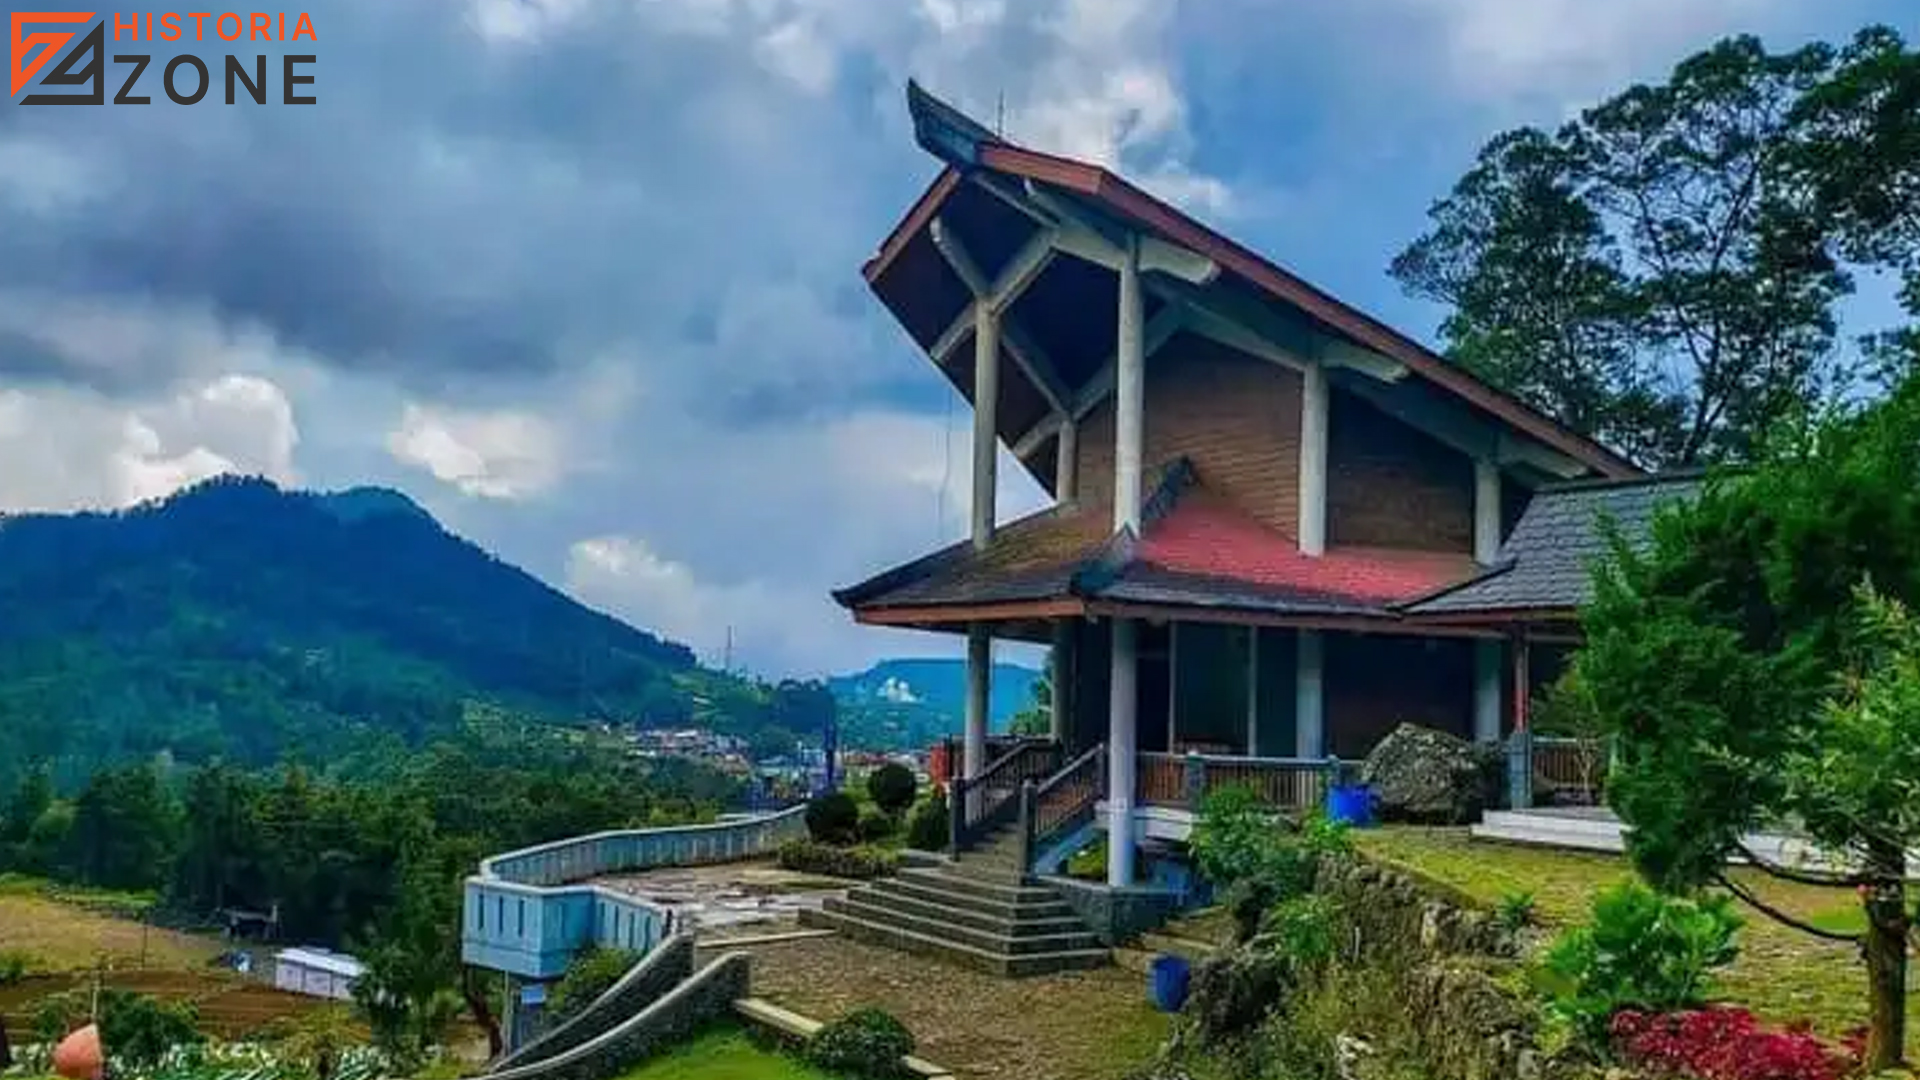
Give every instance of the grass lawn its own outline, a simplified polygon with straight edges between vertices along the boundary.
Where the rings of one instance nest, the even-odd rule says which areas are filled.
[[[795,1057],[759,1048],[743,1031],[719,1029],[707,1033],[663,1056],[653,1059],[634,1071],[625,1074],[618,1080],[835,1080],[834,1076],[810,1067]]]
[[[1538,921],[1550,932],[1586,921],[1593,893],[1634,875],[1625,858],[1471,841],[1465,830],[1394,827],[1354,833],[1363,852],[1398,865],[1487,905],[1510,893],[1529,892],[1534,896]],[[1866,975],[1855,946],[1816,939],[1744,906],[1739,958],[1719,981],[1720,995],[1778,1023],[1809,1019],[1821,1033],[1836,1036],[1867,1022]],[[1775,907],[1827,929],[1852,930],[1862,925],[1857,901],[1849,892],[1786,883],[1749,869],[1735,869],[1733,877]],[[1920,1023],[1920,997],[1909,1000],[1909,1025]]]
[[[55,972],[90,968],[102,957],[113,967],[138,966],[144,955],[145,966],[161,968],[200,968],[223,949],[217,940],[151,927],[107,909],[141,908],[140,898],[121,894],[97,894],[57,888],[36,880],[9,875],[0,878],[0,952],[21,952],[29,957],[31,970]]]

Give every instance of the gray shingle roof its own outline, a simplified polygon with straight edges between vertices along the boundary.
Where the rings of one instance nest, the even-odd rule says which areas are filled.
[[[1658,509],[1674,501],[1694,499],[1704,482],[1698,474],[1690,474],[1612,482],[1587,482],[1544,488],[1535,495],[1501,550],[1494,567],[1473,580],[1405,606],[1408,615],[1456,615],[1493,611],[1576,608],[1591,596],[1590,566],[1607,552],[1602,518],[1612,518],[1630,543],[1645,542]]]

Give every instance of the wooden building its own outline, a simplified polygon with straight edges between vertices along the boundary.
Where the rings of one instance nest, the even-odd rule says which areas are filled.
[[[1100,819],[1115,836],[1138,836],[1137,802],[1173,783],[1191,753],[1246,772],[1265,760],[1279,770],[1359,757],[1405,720],[1492,742],[1524,723],[1526,694],[1545,674],[1528,663],[1529,640],[1567,640],[1566,607],[1530,611],[1481,602],[1518,578],[1502,550],[1542,493],[1629,490],[1642,479],[1630,463],[1103,168],[1017,146],[910,85],[915,138],[943,167],[862,270],[874,294],[974,408],[973,515],[970,537],[835,593],[860,623],[946,632],[967,637],[970,681],[963,773],[978,785],[989,766],[986,709],[992,639],[1049,643],[1058,659],[1052,748],[1008,775],[1045,781],[1075,763],[1098,778]],[[995,519],[996,447],[1002,443],[1053,497],[1052,507],[1007,524]],[[1111,883],[1133,881],[1132,843],[1109,844]],[[1010,782],[966,813],[982,817],[1009,797]]]

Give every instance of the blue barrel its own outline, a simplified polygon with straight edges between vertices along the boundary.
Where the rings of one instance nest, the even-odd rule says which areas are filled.
[[[1372,792],[1370,786],[1361,784],[1335,786],[1329,790],[1327,802],[1327,813],[1333,820],[1357,827],[1366,827],[1373,823]]]
[[[1190,977],[1190,964],[1184,957],[1170,954],[1163,954],[1156,957],[1150,964],[1150,989],[1152,1002],[1158,1010],[1169,1013],[1178,1012],[1183,1005],[1188,995]]]

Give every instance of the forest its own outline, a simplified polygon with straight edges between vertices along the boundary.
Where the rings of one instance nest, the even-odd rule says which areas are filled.
[[[825,727],[832,701],[816,683],[765,685],[702,668],[690,650],[590,609],[443,528],[402,494],[368,487],[330,495],[282,490],[266,480],[221,476],[156,502],[113,513],[13,516],[0,522],[0,792],[14,789],[29,767],[44,767],[63,791],[84,784],[100,767],[162,755],[186,764],[221,760],[248,770],[295,760],[342,774],[365,772],[395,754],[460,736],[469,707],[478,702],[561,727],[700,724],[745,738],[762,754],[780,753]]]

